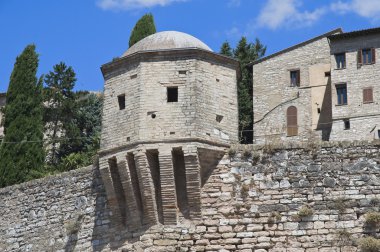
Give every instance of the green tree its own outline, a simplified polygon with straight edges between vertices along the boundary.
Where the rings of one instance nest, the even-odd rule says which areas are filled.
[[[220,53],[224,55],[228,56],[232,55],[235,59],[239,60],[241,69],[241,77],[238,83],[238,101],[239,119],[239,123],[240,139],[242,143],[248,143],[252,142],[253,138],[253,134],[252,130],[253,126],[253,121],[252,84],[252,73],[250,67],[248,67],[249,63],[260,58],[264,56],[266,51],[266,47],[261,43],[259,39],[256,39],[254,43],[248,43],[246,37],[242,37],[238,43],[237,47],[231,52],[231,48],[228,42],[224,42],[221,48]]]
[[[152,34],[156,33],[156,29],[154,21],[153,15],[149,13],[150,14],[146,14],[140,18],[134,27],[131,33],[129,41],[129,47],[133,46],[136,43],[146,37]]]
[[[43,122],[42,93],[42,76],[38,81],[36,76],[38,65],[38,55],[35,51],[35,45],[28,45],[21,54],[17,57],[10,79],[8,90],[6,96],[7,103],[4,109],[4,128],[5,136],[0,147],[0,186],[2,187],[22,182],[42,176],[43,172],[44,155],[43,144]]]
[[[47,156],[50,164],[58,164],[61,157],[60,148],[60,137],[66,134],[73,126],[73,120],[72,120],[74,113],[75,98],[73,90],[76,80],[76,75],[72,67],[68,67],[65,63],[61,62],[53,67],[53,71],[50,71],[45,77],[46,88],[44,90],[44,99],[46,106],[44,115],[45,129],[47,140],[48,155]]]
[[[73,120],[75,123],[66,134],[64,141],[61,142],[61,152],[62,159],[60,165],[60,170],[65,171],[74,169],[88,165],[92,163],[93,158],[96,154],[99,148],[100,144],[101,118],[102,108],[102,96],[97,94],[86,92],[88,91],[80,91],[76,93],[75,112],[73,116]]]
[[[232,48],[231,48],[229,43],[226,40],[222,45],[220,50],[220,54],[230,57],[234,56],[233,55]]]

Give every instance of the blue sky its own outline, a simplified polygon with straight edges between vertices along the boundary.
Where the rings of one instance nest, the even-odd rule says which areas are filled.
[[[207,44],[215,51],[219,51],[220,45],[227,40],[234,47],[241,36],[246,36],[250,42],[257,37],[267,46],[269,54],[342,26],[344,31],[349,31],[380,26],[380,0],[215,0],[32,0],[0,0],[0,92],[6,91],[16,57],[27,44],[34,43],[40,56],[39,75],[47,73],[56,64],[62,61],[73,67],[77,74],[76,90],[103,90],[103,80],[100,70],[101,65],[108,62],[128,49],[128,43],[131,30],[138,19],[148,11],[154,15],[157,31],[176,30],[188,33],[200,39]]]

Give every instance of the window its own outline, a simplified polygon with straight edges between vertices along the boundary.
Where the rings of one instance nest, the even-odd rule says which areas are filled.
[[[300,86],[300,70],[293,70],[295,71],[290,71],[290,86],[293,87]]]
[[[362,49],[358,51],[358,65],[374,64],[375,62],[375,57],[376,53],[375,48],[370,48],[372,49]]]
[[[340,85],[336,85],[337,97],[337,105],[346,105],[347,103],[347,85],[345,84],[338,84]]]
[[[345,119],[344,122],[344,129],[346,130],[350,129],[350,120],[349,119]]]
[[[373,90],[370,86],[370,88],[364,88],[363,91],[363,103],[369,103],[373,102]]]
[[[119,95],[118,98],[119,109],[121,110],[125,109],[125,94],[121,94],[123,95]]]
[[[178,87],[167,87],[167,102],[178,102]]]
[[[346,68],[346,58],[345,53],[338,53],[340,54],[335,54],[336,63],[336,67],[337,69],[341,69]]]
[[[298,134],[297,117],[297,108],[293,106],[292,106],[287,109],[287,136],[297,136]]]

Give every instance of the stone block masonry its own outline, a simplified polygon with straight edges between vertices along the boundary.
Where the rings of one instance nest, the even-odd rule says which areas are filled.
[[[282,146],[280,150],[272,146],[238,146],[234,147],[237,152],[229,151],[232,157],[226,154],[202,181],[200,196],[201,206],[201,216],[198,220],[179,219],[177,225],[156,225],[149,227],[131,228],[135,217],[126,219],[126,225],[118,223],[120,216],[114,218],[119,209],[111,209],[106,197],[107,183],[97,167],[89,167],[6,188],[0,189],[0,251],[250,251],[269,252],[360,251],[356,242],[362,237],[372,235],[379,235],[378,229],[372,229],[364,223],[368,212],[380,212],[380,152],[378,144],[336,144],[330,142],[323,146]],[[127,160],[117,159],[118,167],[124,167],[128,173],[125,177],[137,177],[127,155]],[[186,163],[186,157],[193,157],[191,149],[184,149],[175,154],[175,163]],[[173,213],[163,200],[162,205],[164,219]],[[156,158],[141,158],[137,152],[135,159],[141,159],[146,166]],[[161,190],[162,195],[175,190],[162,183]],[[207,163],[207,154],[200,154],[199,161],[201,166]],[[137,205],[130,205],[130,200],[125,198],[125,208],[139,208],[137,199]],[[160,162],[165,162],[168,153],[160,151]],[[123,180],[118,188],[134,188]],[[184,195],[180,195],[180,199],[166,198],[170,201],[181,201]],[[161,181],[165,180],[166,173],[162,173]],[[181,176],[182,170],[174,178]],[[311,210],[308,214],[305,208]]]

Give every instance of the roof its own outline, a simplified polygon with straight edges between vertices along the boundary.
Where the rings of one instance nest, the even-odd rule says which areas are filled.
[[[248,66],[251,66],[262,62],[277,56],[290,51],[294,50],[298,48],[306,45],[316,41],[325,37],[328,37],[334,34],[339,33],[343,33],[343,30],[340,28],[338,28],[318,36],[303,42],[290,47],[283,50],[277,52],[268,56],[261,58],[248,64]]]
[[[202,49],[208,51],[212,51],[207,45],[198,39],[188,34],[180,32],[174,31],[162,31],[164,32],[159,32],[151,35],[141,40],[128,49],[121,57],[128,56],[135,53],[145,51],[157,51],[177,49],[193,48]]]
[[[376,27],[378,28],[374,28],[368,29],[360,30],[344,33],[331,35],[327,37],[331,40],[340,39],[356,37],[361,36],[376,34],[380,33],[380,27]]]

